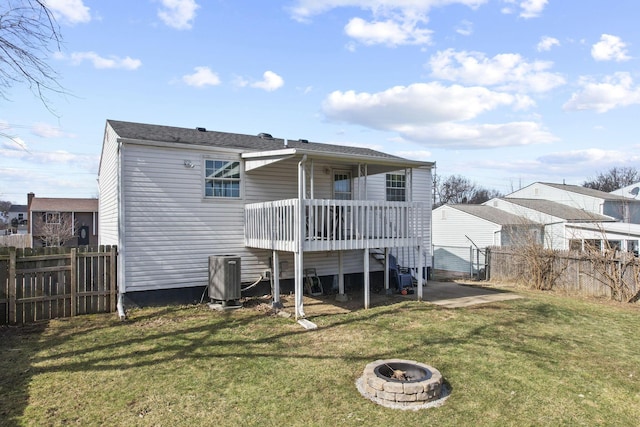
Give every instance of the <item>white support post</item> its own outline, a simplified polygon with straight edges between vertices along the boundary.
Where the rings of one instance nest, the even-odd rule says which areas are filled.
[[[302,253],[294,253],[295,275],[295,316],[296,320],[306,317],[305,316],[303,304],[303,279],[304,281],[303,272],[303,258]]]
[[[277,251],[274,250],[272,254],[272,266],[271,277],[273,285],[273,295],[272,308],[282,308],[282,304],[280,300],[280,280],[279,282],[280,272],[279,255]]]
[[[390,293],[390,280],[389,261],[389,257],[390,253],[389,248],[385,248],[384,251],[384,267],[385,265],[384,274],[384,281],[385,293],[388,294]]]
[[[417,300],[422,302],[423,298],[423,286],[424,282],[423,267],[423,258],[422,253],[421,246],[418,246],[418,259],[417,286]]]
[[[343,251],[338,251],[338,288],[339,292],[336,297],[336,301],[346,302],[348,298],[345,293],[344,282],[343,258]]]
[[[364,272],[364,309],[368,309],[370,305],[370,291],[369,268],[369,248],[364,248],[364,261],[363,259],[364,268],[363,266]]]
[[[303,258],[305,234],[305,209],[306,175],[306,164],[307,156],[303,155],[302,159],[298,164],[298,206],[296,230],[297,242],[296,252],[294,253],[295,289],[295,314],[296,320],[305,317],[303,305]]]

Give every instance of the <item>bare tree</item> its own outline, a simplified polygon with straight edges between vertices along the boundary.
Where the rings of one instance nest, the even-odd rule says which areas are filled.
[[[600,283],[610,289],[612,299],[623,302],[637,302],[640,296],[640,263],[638,259],[633,253],[621,251],[620,248],[614,245],[607,239],[603,230],[603,240],[585,241],[584,248],[584,256],[589,262],[591,269],[587,274]]]
[[[481,204],[495,197],[500,197],[502,194],[495,190],[491,190],[478,186],[468,179],[460,175],[453,175],[443,178],[437,175],[435,182],[436,193],[438,197],[438,201],[434,207],[437,207],[446,204]]]
[[[6,218],[8,214],[8,212],[12,205],[12,203],[8,201],[0,200],[0,218]]]
[[[636,168],[626,167],[614,167],[605,172],[599,172],[595,178],[586,181],[581,185],[584,187],[598,190],[606,192],[611,192],[640,181],[640,173]]]
[[[468,201],[469,204],[481,204],[485,202],[494,198],[498,198],[503,196],[503,194],[497,190],[491,189],[487,189],[482,187],[478,187],[475,191],[472,196]]]
[[[436,189],[439,201],[438,205],[467,203],[468,199],[472,196],[475,190],[475,184],[463,176],[457,175],[453,175],[443,178],[439,176],[436,179]]]
[[[0,5],[0,96],[7,100],[7,91],[15,84],[26,83],[36,95],[40,98],[47,108],[49,108],[46,93],[51,91],[60,93],[64,92],[58,82],[58,76],[54,69],[46,62],[54,51],[59,51],[62,38],[57,24],[51,11],[44,0],[3,0]]]
[[[78,228],[77,221],[73,221],[71,213],[65,212],[48,212],[36,218],[33,225],[33,234],[37,237],[48,247],[59,247],[76,237],[75,233]]]

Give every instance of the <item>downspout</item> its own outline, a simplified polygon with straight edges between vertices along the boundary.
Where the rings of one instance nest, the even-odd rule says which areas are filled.
[[[125,265],[124,263],[126,246],[125,243],[125,234],[123,229],[124,219],[124,207],[122,189],[122,174],[121,170],[122,162],[122,141],[118,138],[116,141],[116,148],[117,152],[116,159],[116,166],[117,176],[116,180],[117,186],[117,191],[118,221],[117,219],[118,247],[117,263],[118,269],[117,273],[118,281],[117,313],[121,321],[126,319],[126,313],[124,305],[124,292],[123,290],[125,273],[124,275]]]
[[[303,306],[303,255],[304,245],[305,223],[305,208],[304,204],[305,196],[305,182],[306,180],[305,171],[307,156],[306,153],[298,164],[298,203],[299,205],[297,235],[297,246],[295,256],[295,316],[296,320],[305,317]]]

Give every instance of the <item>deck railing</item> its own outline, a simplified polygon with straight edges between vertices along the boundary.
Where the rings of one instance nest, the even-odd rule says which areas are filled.
[[[426,232],[426,221],[427,209],[426,204],[415,202],[396,202],[349,200],[310,199],[304,200],[303,209],[299,209],[299,199],[289,199],[245,205],[245,244],[250,247],[295,252],[299,247],[298,235],[302,233],[303,251],[315,251],[414,246],[421,244]]]

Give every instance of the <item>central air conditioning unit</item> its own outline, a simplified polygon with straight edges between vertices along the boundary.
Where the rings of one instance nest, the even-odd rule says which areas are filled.
[[[233,255],[218,255],[209,257],[209,277],[208,292],[211,300],[221,301],[225,303],[231,301],[239,300],[241,297],[241,257]]]

